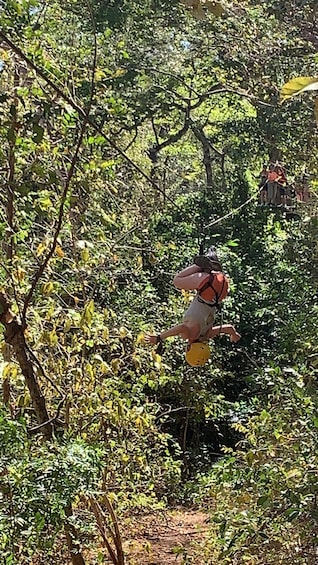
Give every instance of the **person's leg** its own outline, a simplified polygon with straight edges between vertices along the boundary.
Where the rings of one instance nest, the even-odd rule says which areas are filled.
[[[187,267],[175,275],[174,280],[173,278],[173,283],[176,288],[187,290],[194,290],[199,288],[205,280],[207,281],[209,277],[209,273],[202,272],[202,268],[194,264]]]
[[[207,333],[205,337],[207,337],[207,339],[212,339],[217,336],[222,334],[226,334],[230,336],[231,342],[238,342],[241,337],[241,336],[236,330],[234,326],[230,324],[224,324],[226,325],[215,326],[210,329]]]
[[[277,205],[278,203],[277,197],[278,191],[278,186],[277,182],[274,182],[273,185],[273,203]],[[280,201],[280,196],[279,199]]]
[[[281,200],[281,204],[284,206],[286,206],[286,190],[283,186],[280,190]]]
[[[274,185],[273,187],[274,183],[272,182],[268,182],[268,203],[271,204],[273,203]]]
[[[189,339],[191,335],[188,328],[188,324],[182,323],[174,326],[164,331],[157,335],[153,334],[146,333],[144,337],[146,343],[157,344],[158,342],[158,338],[163,341],[169,337],[180,336],[184,339]]]
[[[263,187],[260,193],[260,200],[261,204],[265,204],[266,202],[266,193]]]

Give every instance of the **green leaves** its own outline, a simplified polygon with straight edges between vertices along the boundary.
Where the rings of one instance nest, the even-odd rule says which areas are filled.
[[[33,126],[33,134],[32,138],[34,142],[37,144],[41,143],[44,133],[44,128],[37,123],[34,123]]]
[[[85,304],[82,315],[81,320],[81,327],[83,328],[87,328],[91,326],[95,309],[94,301],[92,300],[91,300]]]
[[[66,509],[82,492],[89,493],[95,490],[98,483],[102,466],[101,456],[103,452],[98,448],[89,446],[83,441],[68,441],[64,438],[63,444],[53,443],[49,445],[31,445],[27,438],[25,425],[11,420],[6,412],[0,408],[0,489],[1,496],[0,537],[1,556],[12,549],[12,514],[14,514],[14,533],[17,546],[23,546],[31,555],[36,547],[48,548],[53,542],[55,534],[63,527]],[[17,548],[12,563],[22,563]],[[46,531],[45,540],[41,534]]]
[[[259,558],[258,563],[276,563],[283,559],[292,564],[297,541],[301,539],[301,547],[305,547],[312,537],[312,530],[316,527],[315,502],[317,483],[316,472],[318,455],[317,450],[316,429],[312,422],[316,415],[316,398],[308,396],[308,391],[299,389],[293,377],[285,379],[281,386],[275,387],[267,405],[259,414],[249,419],[246,424],[245,439],[238,444],[234,457],[224,458],[219,469],[215,468],[210,476],[208,497],[212,495],[213,517],[209,558],[211,562],[224,561],[220,558],[226,554],[230,562],[234,555],[238,562],[255,562],[252,558],[256,553]],[[266,540],[274,538],[279,541],[279,547],[270,548]],[[257,554],[253,543],[257,536]],[[262,560],[263,551],[266,555],[266,560]]]

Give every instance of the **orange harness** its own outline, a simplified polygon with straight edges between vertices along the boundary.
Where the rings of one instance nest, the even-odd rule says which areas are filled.
[[[211,307],[217,305],[227,296],[229,288],[229,282],[226,276],[221,272],[211,272],[208,281],[203,284],[198,290],[199,296],[205,301],[211,303]]]

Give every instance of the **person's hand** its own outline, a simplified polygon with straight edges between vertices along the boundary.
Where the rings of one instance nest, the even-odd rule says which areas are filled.
[[[145,343],[154,344],[154,345],[157,344],[157,335],[154,335],[146,333],[144,336],[144,339]]]
[[[239,341],[241,337],[241,335],[237,332],[233,333],[230,337],[230,341],[233,343],[235,343]]]

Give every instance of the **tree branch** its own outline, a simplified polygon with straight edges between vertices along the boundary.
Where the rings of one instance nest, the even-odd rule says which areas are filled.
[[[108,142],[110,146],[144,178],[145,178],[156,191],[163,193],[159,186],[133,161],[132,161],[122,149],[120,149],[114,141],[106,135],[102,128],[93,120],[87,116],[85,110],[70,97],[61,90],[46,74],[43,70],[39,67],[14,43],[6,36],[2,30],[0,30],[0,37],[19,57],[25,61],[30,68],[34,70],[36,74],[42,78],[59,96],[62,99],[66,102],[82,117],[86,120],[88,124]],[[166,197],[169,202],[177,209],[181,212],[181,209],[177,206],[172,198]]]

